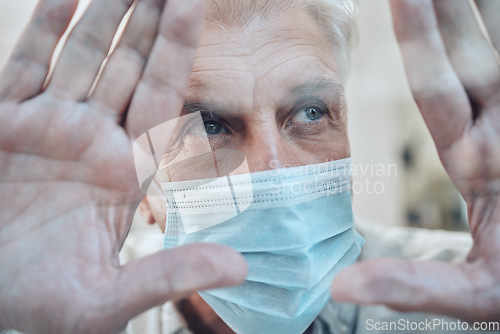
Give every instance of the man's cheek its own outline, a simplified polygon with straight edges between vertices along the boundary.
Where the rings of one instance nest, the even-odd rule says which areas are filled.
[[[160,196],[147,196],[147,198],[151,212],[156,224],[159,226],[163,233],[165,231],[165,227],[166,217],[167,206],[164,198]]]

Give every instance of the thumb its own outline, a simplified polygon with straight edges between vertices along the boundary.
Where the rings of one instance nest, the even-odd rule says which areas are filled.
[[[117,304],[120,316],[125,323],[130,319],[148,309],[161,304],[171,299],[178,299],[189,295],[198,290],[241,284],[246,277],[247,269],[243,256],[228,247],[212,244],[205,244],[197,243],[159,252],[152,255],[132,262],[123,267],[116,291]]]
[[[332,285],[332,297],[338,301],[364,305],[371,304],[382,304],[398,311],[419,311],[457,317],[467,320],[470,315],[470,305],[474,305],[474,289],[464,264],[457,265],[434,261],[424,261],[389,259],[378,259],[356,264],[342,271],[335,279]]]

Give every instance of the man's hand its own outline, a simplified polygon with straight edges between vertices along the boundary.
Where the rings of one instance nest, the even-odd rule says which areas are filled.
[[[349,268],[338,276],[332,288],[333,295],[337,300],[362,304],[384,304],[397,310],[430,312],[458,317],[469,321],[500,320],[500,65],[498,55],[474,19],[472,2],[464,0],[392,0],[391,4],[395,30],[400,46],[408,78],[413,94],[435,142],[441,159],[452,180],[467,202],[470,227],[474,244],[466,262],[455,265],[436,262],[421,262],[384,259],[368,261]],[[499,31],[492,31],[492,36],[498,36]]]
[[[119,265],[118,253],[126,237],[134,211],[141,198],[134,167],[131,143],[148,128],[177,116],[181,109],[196,49],[204,24],[204,1],[163,0],[95,0],[68,39],[51,79],[45,84],[54,49],[72,17],[78,0],[42,0],[22,38],[0,77],[0,250],[0,329],[12,328],[32,333],[108,333],[120,331],[132,317],[169,299],[189,295],[195,290],[240,283],[247,269],[241,256],[222,246],[194,245],[159,253],[124,266]],[[91,90],[122,18],[132,5],[134,10],[123,37],[110,58],[95,88]]]

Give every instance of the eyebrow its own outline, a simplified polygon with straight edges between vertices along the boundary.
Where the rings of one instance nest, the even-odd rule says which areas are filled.
[[[310,81],[300,84],[294,87],[290,90],[289,95],[294,96],[308,96],[313,94],[319,91],[327,90],[331,90],[334,94],[335,97],[342,98],[344,90],[342,85],[334,82],[328,78],[320,77]]]
[[[189,114],[199,112],[206,112],[210,113],[215,112],[220,109],[216,107],[217,106],[211,103],[197,101],[193,102],[186,100],[184,103],[182,113],[185,114]]]
[[[344,95],[344,89],[343,85],[334,81],[327,77],[318,77],[314,79],[300,84],[293,87],[285,94],[288,99],[295,99],[298,97],[303,97],[312,95],[318,92],[328,90],[332,92],[331,98],[340,105],[343,105]],[[188,114],[198,112],[216,113],[222,111],[216,104],[208,102],[196,100],[190,101],[191,100],[186,100],[183,107],[183,113]]]

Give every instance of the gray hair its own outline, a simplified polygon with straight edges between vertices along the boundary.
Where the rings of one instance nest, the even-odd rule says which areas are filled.
[[[357,42],[358,38],[357,33],[357,0],[209,0],[208,21],[231,25],[238,25],[242,26],[257,18],[265,18],[270,17],[274,14],[284,12],[289,9],[294,8],[303,8],[310,14],[317,23],[321,30],[332,45],[338,68],[340,79],[345,82],[350,66],[350,53],[353,47]]]

